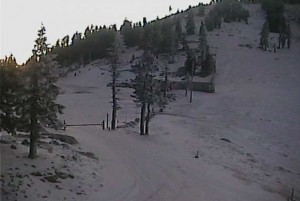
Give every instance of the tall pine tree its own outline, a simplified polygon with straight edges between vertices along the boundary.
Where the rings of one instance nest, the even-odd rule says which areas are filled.
[[[36,158],[37,154],[37,142],[41,132],[44,127],[51,127],[56,129],[60,128],[61,123],[57,117],[57,113],[62,113],[63,107],[55,102],[56,98],[59,93],[59,87],[55,85],[58,75],[56,71],[58,65],[54,61],[54,55],[50,54],[45,33],[45,28],[43,24],[38,32],[38,37],[35,41],[33,52],[33,56],[29,60],[26,65],[25,77],[26,77],[24,85],[25,85],[22,96],[22,104],[19,111],[21,115],[22,125],[24,131],[30,132],[30,141],[29,158]]]
[[[145,48],[143,56],[142,63],[141,65],[140,63],[135,66],[133,66],[133,71],[135,72],[136,76],[134,80],[132,81],[136,84],[134,84],[134,89],[135,89],[133,97],[135,98],[134,102],[135,102],[141,107],[140,120],[140,135],[148,135],[149,133],[149,126],[150,118],[151,106],[153,103],[153,79],[154,75],[153,74],[155,70],[156,70],[154,64],[153,66],[154,58],[154,57],[147,48],[146,50]]]

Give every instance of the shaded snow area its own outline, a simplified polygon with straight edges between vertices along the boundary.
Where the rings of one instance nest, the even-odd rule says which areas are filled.
[[[39,158],[35,160],[26,159],[28,147],[21,144],[22,138],[12,138],[13,143],[17,145],[17,149],[12,149],[10,144],[1,144],[1,201],[20,200],[38,201],[36,200],[115,201],[283,201],[289,197],[294,186],[296,200],[300,200],[300,89],[300,38],[299,25],[292,24],[293,34],[291,49],[281,49],[275,53],[270,50],[265,52],[258,48],[261,27],[264,22],[263,15],[259,5],[250,5],[249,9],[251,14],[249,24],[239,23],[222,23],[222,29],[208,33],[208,42],[217,54],[217,73],[215,77],[216,93],[211,94],[194,91],[193,102],[189,104],[189,98],[184,96],[185,91],[173,91],[177,99],[170,103],[162,113],[157,113],[150,122],[150,136],[140,136],[138,125],[112,131],[102,130],[101,126],[69,127],[64,131],[54,132],[75,137],[80,143],[72,145],[51,141],[50,148],[41,146],[38,151]],[[68,124],[90,124],[101,123],[111,111],[111,89],[106,85],[112,81],[107,62],[100,60],[70,73],[59,81],[63,93],[59,97],[59,102],[66,106],[65,112],[60,118]],[[118,125],[122,125],[139,117],[139,110],[130,96],[132,89],[119,88],[120,108],[118,112]],[[141,52],[129,48],[122,56],[122,70],[130,69],[129,61],[133,53],[139,56]],[[185,56],[177,55],[173,71],[183,65]],[[133,77],[130,72],[124,71],[119,79],[125,82]],[[46,176],[52,176],[57,179],[57,183],[49,182]]]

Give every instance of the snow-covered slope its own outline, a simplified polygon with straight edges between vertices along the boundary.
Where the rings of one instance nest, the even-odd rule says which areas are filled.
[[[300,116],[300,67],[300,42],[297,31],[293,35],[291,50],[283,49],[276,52],[265,52],[257,48],[259,41],[259,34],[263,20],[263,13],[258,5],[248,5],[251,14],[249,24],[237,23],[223,24],[222,29],[209,33],[208,40],[212,47],[216,47],[217,57],[216,93],[212,94],[194,92],[194,98],[191,104],[184,95],[184,91],[175,91],[177,100],[171,103],[164,112],[156,115],[150,123],[150,136],[138,136],[138,127],[122,129],[115,131],[103,131],[100,126],[80,127],[68,127],[64,133],[76,137],[80,142],[80,149],[94,153],[99,159],[98,165],[102,168],[95,168],[92,162],[87,162],[83,165],[80,173],[96,171],[102,187],[96,186],[98,182],[90,178],[78,177],[82,181],[81,188],[88,192],[84,195],[66,193],[66,189],[57,190],[57,195],[51,194],[42,200],[63,200],[67,194],[67,200],[114,201],[151,201],[186,201],[190,200],[217,201],[281,201],[287,198],[294,186],[298,197],[300,189],[300,126],[299,122]],[[88,123],[99,123],[106,119],[106,114],[111,112],[111,92],[107,85],[110,81],[109,67],[103,61],[99,61],[78,70],[61,79],[59,83],[65,93],[59,97],[59,102],[66,106],[65,114],[61,117],[67,124]],[[120,104],[122,108],[118,113],[119,124],[139,118],[139,110],[131,100],[130,96],[131,90],[122,88],[120,92]],[[184,57],[177,57],[178,67],[184,63]],[[129,65],[124,54],[123,63],[126,69]],[[126,54],[130,59],[134,50]],[[293,25],[295,30],[299,30],[298,25]],[[198,151],[199,158],[194,157]]]
[[[209,33],[209,42],[212,47],[217,47],[217,65],[216,94],[195,93],[193,103],[189,104],[187,99],[183,96],[184,92],[177,91],[177,101],[172,103],[164,113],[156,116],[151,123],[151,135],[147,137],[141,137],[137,135],[137,128],[116,131],[107,133],[95,128],[73,128],[66,131],[80,139],[95,152],[99,152],[105,160],[111,160],[107,168],[103,173],[107,183],[98,197],[104,200],[281,200],[289,194],[292,187],[300,186],[299,133],[300,106],[299,79],[299,40],[294,39],[291,49],[278,50],[276,53],[263,51],[257,48],[260,29],[263,22],[263,13],[258,5],[249,6],[252,16],[249,20],[249,24],[237,23],[223,24],[222,29]],[[65,118],[69,121],[77,114],[83,118],[81,122],[105,119],[105,113],[111,111],[108,104],[110,95],[108,89],[104,87],[108,80],[96,78],[99,83],[94,85],[105,98],[98,97],[97,93],[77,95],[70,99],[78,109],[71,107],[69,103],[62,100],[73,114],[66,113]],[[122,89],[122,101],[125,105],[120,111],[119,122],[133,120],[138,114],[139,110],[129,101],[129,94]],[[94,71],[84,71],[77,79],[86,84],[93,81],[95,74],[101,74],[95,66]],[[100,149],[105,145],[115,156],[107,155]],[[199,151],[200,159],[192,158]],[[184,63],[183,58],[179,58],[178,63]],[[83,100],[83,97],[88,98],[88,102]],[[230,142],[225,141],[221,138],[227,138]]]

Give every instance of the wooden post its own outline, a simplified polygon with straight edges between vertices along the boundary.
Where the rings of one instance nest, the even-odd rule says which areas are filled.
[[[289,200],[294,201],[294,188],[292,188],[291,199]]]
[[[63,124],[63,129],[65,132],[66,128],[66,123],[64,119]]]
[[[195,156],[195,158],[199,158],[199,150],[197,150],[197,152]]]
[[[105,130],[105,121],[103,119],[102,124],[102,129]]]
[[[106,127],[109,128],[109,114],[107,112],[107,118],[105,119],[107,119],[106,123]]]

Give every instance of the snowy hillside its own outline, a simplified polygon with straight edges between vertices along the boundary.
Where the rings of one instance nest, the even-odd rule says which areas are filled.
[[[269,51],[265,52],[258,48],[261,27],[264,21],[264,15],[259,5],[247,5],[251,15],[248,25],[241,22],[223,23],[222,28],[208,33],[208,42],[217,54],[217,73],[215,77],[216,93],[194,92],[194,102],[190,103],[184,91],[174,91],[177,100],[170,103],[162,113],[157,113],[150,123],[150,136],[139,136],[137,126],[119,129],[115,131],[102,130],[101,126],[69,127],[60,133],[75,137],[80,143],[65,149],[61,146],[50,151],[42,148],[40,154],[44,160],[39,159],[33,162],[24,157],[26,150],[21,144],[15,151],[5,145],[1,145],[1,153],[10,152],[1,158],[1,174],[16,172],[27,163],[27,175],[36,169],[31,164],[44,171],[52,167],[66,171],[66,167],[75,178],[69,178],[58,183],[46,183],[31,175],[25,178],[24,183],[16,192],[23,190],[27,193],[20,193],[13,197],[17,200],[47,200],[134,201],[258,201],[281,201],[286,200],[294,186],[296,196],[300,197],[300,92],[299,88],[300,84],[300,31],[298,24],[292,24],[293,32],[291,49],[282,49],[275,52]],[[67,108],[61,118],[68,124],[88,124],[101,123],[111,111],[111,89],[106,85],[112,81],[107,61],[98,60],[69,74],[58,82],[63,92],[57,100]],[[139,110],[130,96],[132,89],[120,88],[119,98],[122,109],[118,111],[118,126],[139,117]],[[128,61],[132,54],[141,55],[140,51],[129,49],[121,56],[123,69],[130,69]],[[177,54],[175,63],[172,68],[176,69],[184,64],[185,56]],[[125,81],[132,78],[132,74],[126,71],[121,74],[120,80]],[[78,151],[93,153],[97,160],[78,154]],[[67,151],[69,157],[76,156],[78,160],[62,160],[61,158]],[[17,165],[10,159],[12,153],[21,158]],[[14,200],[4,195],[1,200]],[[158,65],[163,65],[166,60],[160,59]],[[199,25],[202,18],[197,18]],[[198,151],[199,158],[194,158]]]

